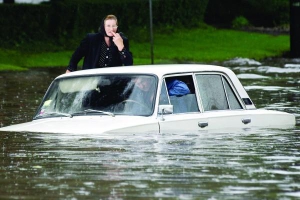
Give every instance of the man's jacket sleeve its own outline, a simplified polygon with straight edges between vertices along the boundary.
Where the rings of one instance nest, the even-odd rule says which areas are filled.
[[[133,64],[133,60],[132,53],[130,51],[129,46],[129,42],[127,38],[122,35],[121,35],[123,39],[124,47],[124,49],[123,50],[118,53],[120,53],[120,57],[122,61],[123,65],[128,66],[134,65]]]
[[[85,55],[87,51],[89,43],[89,36],[87,35],[81,42],[80,44],[75,51],[72,56],[69,62],[68,68],[66,68],[70,71],[75,71],[77,70],[77,66],[79,62]]]

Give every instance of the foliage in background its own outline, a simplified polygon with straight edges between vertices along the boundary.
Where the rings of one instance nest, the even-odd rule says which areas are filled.
[[[237,29],[239,28],[243,28],[249,26],[250,26],[250,24],[248,20],[244,17],[243,16],[239,16],[235,18],[232,22],[232,27]]]
[[[137,37],[142,40],[147,38],[139,35],[148,33],[150,31],[146,31],[149,25],[149,1],[145,0],[113,0],[109,1],[99,0],[87,0],[83,1],[75,0],[53,0],[50,4],[34,5],[15,4],[9,5],[0,5],[0,25],[1,29],[0,34],[0,45],[14,43],[18,45],[24,42],[28,42],[34,40],[35,42],[45,40],[46,38],[51,39],[58,45],[62,45],[62,48],[73,48],[74,41],[78,44],[78,39],[83,37],[88,32],[96,32],[104,16],[108,14],[116,14],[119,20],[121,30],[131,37]],[[180,27],[194,27],[203,22],[204,14],[208,0],[153,0],[153,24],[157,27],[165,27],[169,26]]]
[[[289,23],[289,0],[225,0],[209,0],[205,16],[205,22],[209,24],[221,25],[223,27],[230,27],[232,22],[235,18],[239,16],[243,16],[254,26],[271,27],[285,25]]]
[[[49,14],[50,7],[46,5],[39,5],[17,4],[19,5],[13,4],[2,4],[0,7],[0,44],[6,43],[10,45],[20,45],[25,42],[30,42],[34,40],[43,40],[47,38],[48,27],[49,23],[50,13]]]

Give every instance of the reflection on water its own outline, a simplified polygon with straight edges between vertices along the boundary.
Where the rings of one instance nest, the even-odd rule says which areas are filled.
[[[33,115],[41,101],[49,85],[54,78],[62,73],[63,73],[63,69],[54,69],[44,69],[32,70],[25,72],[1,72],[0,75],[0,126],[6,126],[11,124],[15,124],[32,120]]]
[[[152,133],[142,133],[138,135],[71,135],[19,133],[12,133],[0,132],[0,199],[135,199],[286,199],[300,199],[300,130],[298,126],[291,130],[246,130],[235,132],[224,130],[218,133],[211,133],[199,132],[164,134]],[[295,114],[299,125],[300,112],[299,107],[300,67],[295,66],[298,61],[273,62],[272,65],[244,59],[235,59],[235,63],[227,62],[226,65],[235,71],[253,100],[257,107],[284,111]],[[30,121],[49,84],[55,76],[63,73],[64,69],[41,69],[27,72],[7,73],[0,73],[0,120],[1,126],[23,122]],[[286,64],[293,64],[295,72],[283,72]]]
[[[208,199],[240,199],[241,197],[251,199],[273,199],[277,197],[299,197],[300,168],[299,147],[299,132],[291,131],[268,130],[266,131],[230,133],[202,134],[193,133],[160,135],[155,133],[138,135],[106,136],[71,135],[35,134],[1,134],[1,160],[0,198],[19,196],[29,198],[46,196],[50,199],[56,199],[63,197],[68,199],[103,198],[121,199],[171,197],[181,199],[193,199],[197,197]]]
[[[300,59],[289,60],[281,59],[274,59],[271,63],[267,62],[264,64],[249,60],[247,65],[241,66],[232,66],[232,69],[237,73],[239,78],[245,87],[250,96],[254,101],[257,107],[262,108],[277,110],[283,111],[295,114],[297,118],[297,124],[300,124],[300,64]],[[236,59],[233,64],[235,64],[240,59]],[[244,58],[240,60],[244,64],[245,64]],[[230,67],[231,63],[227,62]],[[283,61],[288,63],[282,63]]]

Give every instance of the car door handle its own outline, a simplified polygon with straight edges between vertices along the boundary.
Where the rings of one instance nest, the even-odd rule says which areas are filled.
[[[208,127],[208,122],[198,122],[198,126],[202,128],[206,127],[207,125]]]
[[[249,119],[242,119],[242,122],[245,124],[247,124],[251,123],[251,119],[247,118]]]

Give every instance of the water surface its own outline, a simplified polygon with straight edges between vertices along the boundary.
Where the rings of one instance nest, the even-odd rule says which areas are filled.
[[[285,111],[296,115],[298,126],[290,130],[268,129],[259,130],[249,129],[237,131],[221,130],[215,133],[197,132],[170,133],[166,134],[152,133],[109,135],[64,134],[10,133],[0,132],[0,199],[182,199],[300,199],[300,130],[299,126],[300,110],[300,60],[267,60],[260,62],[247,59],[234,59],[223,64],[235,71],[257,107],[262,108]],[[30,121],[46,90],[53,78],[64,72],[64,69],[54,69],[37,69],[24,72],[0,73],[0,126]]]

